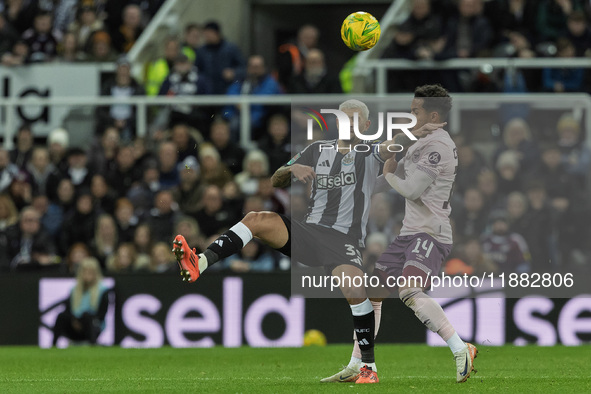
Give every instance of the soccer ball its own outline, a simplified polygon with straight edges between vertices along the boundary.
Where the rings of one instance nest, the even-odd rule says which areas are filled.
[[[375,17],[368,13],[359,11],[351,14],[344,20],[341,29],[341,36],[344,43],[351,49],[357,51],[365,51],[375,46],[379,39],[381,33],[381,29],[379,23]]]
[[[310,329],[312,330],[307,330],[304,334],[304,346],[325,346],[327,341],[325,336],[321,331],[314,329]]]

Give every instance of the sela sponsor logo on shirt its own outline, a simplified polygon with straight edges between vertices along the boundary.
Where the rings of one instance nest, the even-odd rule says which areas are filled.
[[[417,121],[416,116],[410,113],[392,112],[378,112],[378,130],[373,134],[362,134],[359,127],[359,120],[360,116],[359,112],[354,112],[353,119],[353,128],[351,128],[351,122],[348,115],[344,112],[340,110],[330,109],[320,109],[320,113],[310,108],[304,108],[304,113],[310,117],[307,121],[307,139],[310,141],[314,140],[313,135],[314,122],[319,126],[321,131],[328,131],[328,126],[326,121],[322,114],[332,114],[336,116],[338,123],[338,139],[344,141],[351,140],[353,135],[362,141],[372,141],[382,139],[385,130],[387,141],[392,140],[394,135],[394,130],[400,130],[412,140],[416,142],[417,138],[409,131],[416,125]],[[376,143],[372,144],[360,143],[358,144],[340,147],[332,144],[319,144],[319,151],[333,149],[360,152],[370,152],[373,148],[377,153],[381,149],[386,149],[390,152],[396,153],[403,151],[403,146],[398,144],[384,144]],[[407,123],[393,123],[402,118],[411,120]]]
[[[356,176],[354,172],[348,173],[341,172],[335,176],[327,175],[317,174],[316,178],[317,184],[317,188],[320,189],[329,190],[349,185],[352,185],[356,183]]]

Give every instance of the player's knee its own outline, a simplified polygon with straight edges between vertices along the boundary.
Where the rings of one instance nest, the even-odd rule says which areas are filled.
[[[404,288],[399,291],[399,297],[404,304],[408,307],[412,309],[415,305],[415,302],[416,298],[421,296],[423,292],[421,288]]]
[[[264,228],[264,226],[270,223],[273,217],[278,214],[271,212],[250,212],[243,218],[242,223],[244,224],[250,229],[253,235],[256,235],[261,232]]]

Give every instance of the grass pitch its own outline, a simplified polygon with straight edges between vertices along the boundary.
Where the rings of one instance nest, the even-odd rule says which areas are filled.
[[[451,354],[447,348],[433,348],[423,345],[378,345],[376,351],[380,383],[375,385],[335,384],[320,384],[319,379],[337,372],[343,363],[348,362],[351,347],[347,345],[332,345],[327,347],[258,349],[246,348],[226,349],[217,347],[208,349],[131,349],[92,347],[72,347],[68,349],[41,349],[34,347],[0,347],[0,389],[2,393],[96,392],[211,393],[305,393],[478,392],[591,392],[591,350],[590,346],[574,347],[479,347],[480,352],[475,364],[479,372],[463,384],[455,384],[455,369]]]

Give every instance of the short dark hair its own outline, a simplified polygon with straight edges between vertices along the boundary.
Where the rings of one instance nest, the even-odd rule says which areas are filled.
[[[185,32],[188,32],[195,29],[197,30],[201,30],[201,26],[196,23],[190,23],[185,26]]]
[[[442,120],[446,119],[452,107],[452,99],[449,94],[448,91],[439,84],[435,84],[431,85],[423,85],[416,88],[414,94],[414,98],[428,98],[428,100],[423,100],[423,108],[430,112],[437,112]]]

